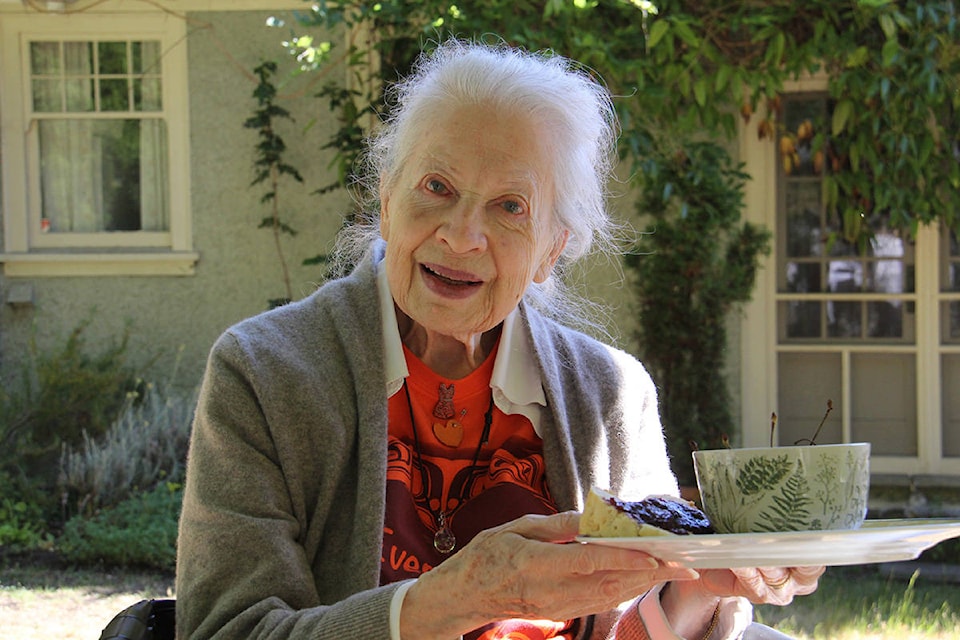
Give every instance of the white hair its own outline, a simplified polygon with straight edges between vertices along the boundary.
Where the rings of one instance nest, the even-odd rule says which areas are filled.
[[[435,119],[435,113],[466,105],[481,105],[509,117],[517,113],[529,114],[543,123],[551,138],[545,141],[552,162],[556,226],[569,232],[568,240],[554,271],[562,272],[566,267],[594,251],[615,252],[614,225],[607,211],[607,184],[612,179],[618,123],[609,93],[588,71],[565,57],[548,53],[534,53],[506,46],[451,40],[439,45],[432,53],[421,55],[408,77],[392,86],[387,96],[391,109],[381,128],[370,138],[360,183],[369,197],[363,223],[349,231],[345,246],[348,256],[367,244],[359,239],[375,236],[380,204],[375,200],[381,184],[389,186],[398,177],[407,158]],[[530,286],[525,297],[538,307],[565,321],[583,301],[573,301],[556,272],[544,284]],[[582,313],[575,312],[577,324],[583,324]]]

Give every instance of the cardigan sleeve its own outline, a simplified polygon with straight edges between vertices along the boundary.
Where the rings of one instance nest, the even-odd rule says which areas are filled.
[[[677,482],[671,470],[661,425],[655,384],[643,365],[632,355],[550,321],[534,310],[525,307],[524,311],[541,374],[547,407],[542,425],[545,457],[552,494],[562,509],[582,509],[589,490],[594,486],[607,490],[625,499],[640,499],[651,494],[678,494]]]
[[[297,440],[296,430],[285,436],[271,429],[264,410],[265,390],[256,388],[261,379],[252,373],[254,365],[234,334],[226,333],[213,347],[201,391],[192,434],[178,544],[177,591],[177,636],[183,640],[214,638],[336,639],[390,637],[390,605],[398,585],[355,587],[350,572],[317,576],[304,543],[308,536],[309,519],[304,513],[309,506],[280,451],[282,437]],[[353,595],[322,602],[318,589],[318,584],[348,584]]]

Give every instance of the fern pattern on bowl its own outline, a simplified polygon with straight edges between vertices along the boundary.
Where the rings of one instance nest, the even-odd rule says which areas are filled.
[[[694,455],[697,478],[704,509],[718,533],[732,533],[844,529],[858,528],[866,515],[869,482],[869,445],[864,442],[848,445],[831,445],[697,451]]]

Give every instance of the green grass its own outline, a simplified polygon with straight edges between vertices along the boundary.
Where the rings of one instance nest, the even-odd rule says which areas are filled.
[[[774,627],[784,633],[804,639],[854,640],[859,639],[935,639],[960,638],[960,585],[915,573],[909,580],[887,576],[876,565],[859,567],[830,567],[821,579],[819,589],[811,595],[796,598],[788,607],[762,606],[755,607],[755,616],[759,621]]]
[[[813,594],[797,598],[787,607],[755,606],[756,619],[800,640],[943,640],[960,638],[960,585],[943,581],[929,572],[906,579],[887,577],[875,564],[861,567],[831,567],[821,579],[819,589]],[[143,597],[173,597],[173,579],[171,574],[143,571],[76,569],[41,554],[13,559],[0,559],[0,636],[0,640],[29,637],[57,637],[66,640],[85,640],[98,637],[99,631],[115,613]]]

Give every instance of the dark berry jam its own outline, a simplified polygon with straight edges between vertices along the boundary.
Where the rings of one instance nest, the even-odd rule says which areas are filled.
[[[629,515],[636,521],[658,527],[676,534],[686,535],[691,534],[707,534],[715,532],[713,528],[705,514],[697,508],[685,502],[658,497],[650,497],[637,502],[622,501],[616,498],[609,498],[609,503],[619,510]]]

